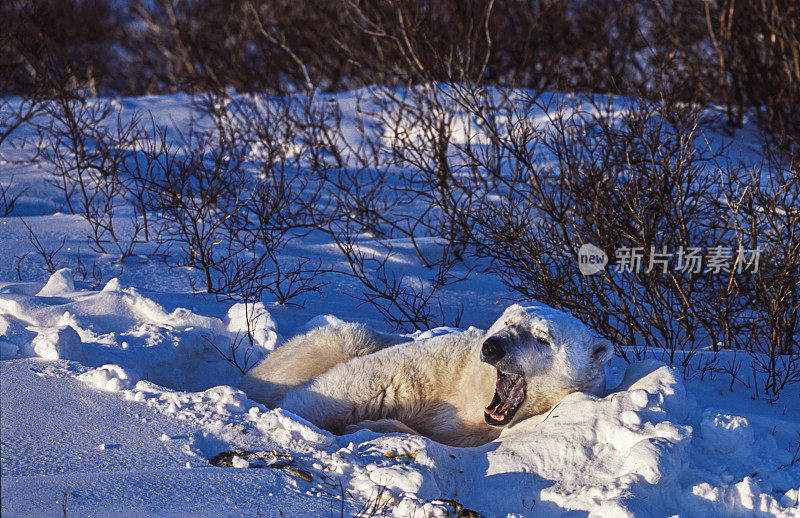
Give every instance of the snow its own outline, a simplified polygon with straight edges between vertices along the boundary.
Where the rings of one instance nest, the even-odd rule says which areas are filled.
[[[47,328],[49,327],[29,326],[26,329],[37,333],[36,337],[32,340],[31,345],[35,354],[40,357],[48,359],[72,359],[78,361],[84,360],[81,338],[75,330],[69,325]]]
[[[712,408],[704,409],[701,424],[702,439],[716,452],[723,455],[730,455],[736,457],[746,457],[751,455],[754,442],[753,430],[745,417],[728,414]]]
[[[69,269],[65,268],[62,268],[50,276],[47,283],[36,295],[39,297],[55,297],[61,295],[72,293],[75,291],[74,280]]]
[[[390,331],[376,310],[354,304],[346,294],[358,288],[354,281],[337,277],[300,307],[274,305],[269,301],[234,303],[192,293],[186,269],[171,269],[143,254],[119,263],[114,258],[80,248],[88,231],[79,217],[62,214],[61,203],[40,163],[24,163],[25,148],[3,149],[2,176],[12,172],[27,190],[18,203],[19,213],[0,221],[0,401],[3,516],[60,516],[63,501],[69,516],[313,516],[382,514],[399,517],[455,516],[465,508],[486,516],[800,516],[800,462],[792,462],[800,440],[800,390],[789,386],[776,401],[764,400],[748,388],[721,378],[683,378],[678,370],[652,359],[629,365],[615,357],[607,368],[609,393],[603,398],[575,392],[546,413],[506,430],[498,440],[477,448],[451,448],[416,435],[375,433],[367,430],[337,437],[284,410],[264,408],[235,387],[243,374],[223,359],[212,343],[224,351],[248,330],[253,334],[254,361],[264,357],[291,336],[316,327],[356,320]],[[440,301],[445,308],[464,303],[463,323],[410,332],[412,340],[489,326],[507,305],[505,289],[496,280],[475,272],[463,283],[442,290]],[[125,99],[118,104],[127,115],[136,109],[150,110],[158,124],[187,124],[193,114],[186,95]],[[21,214],[43,242],[55,249],[67,235],[55,272],[48,275],[35,255],[17,259],[30,250],[27,231],[16,216]],[[286,249],[290,257],[319,257],[332,264],[338,260],[337,248],[313,232]],[[396,240],[392,262],[424,284],[424,272],[409,244]],[[471,139],[470,121],[459,114],[452,121],[460,139]],[[104,279],[79,274],[78,260],[101,267]],[[355,92],[339,95],[347,120],[353,120]],[[227,452],[229,467],[212,466],[211,459]],[[413,138],[415,128],[397,128]]]
[[[751,475],[762,466],[786,462],[788,455],[769,434],[754,436],[746,417],[721,414],[717,409],[696,410],[696,400],[672,368],[652,360],[628,366],[620,385],[603,399],[581,393],[571,394],[546,414],[532,418],[504,432],[499,440],[478,448],[449,448],[424,438],[399,434],[381,435],[364,430],[339,438],[279,409],[267,410],[231,386],[216,386],[201,392],[179,392],[142,380],[137,382],[123,369],[112,364],[90,370],[72,361],[8,360],[3,366],[3,510],[13,515],[51,510],[62,489],[72,493],[75,513],[111,514],[129,504],[131,514],[151,515],[174,512],[178,502],[147,501],[155,482],[168,473],[171,481],[163,491],[179,490],[201,515],[246,513],[257,507],[282,509],[285,515],[300,515],[307,505],[323,513],[339,483],[349,491],[348,507],[379,497],[387,502],[390,516],[448,516],[451,499],[486,516],[526,515],[533,510],[547,516],[580,510],[600,516],[662,515],[721,516],[762,512],[777,516],[797,516],[797,470],[761,474],[757,482]],[[221,452],[230,451],[278,451],[293,458],[287,468],[248,470],[246,479],[237,478],[231,470],[209,466],[208,459]],[[723,449],[718,445],[746,436],[747,449]],[[235,454],[230,462],[234,468],[247,468],[258,464]],[[264,490],[248,493],[256,485],[284,495],[287,500],[264,498]],[[110,482],[129,494],[110,495],[104,484]],[[28,498],[32,490],[50,501],[32,502]],[[40,419],[57,408],[58,419]],[[227,492],[237,507],[224,500]]]
[[[138,376],[129,372],[117,365],[112,364],[108,364],[77,376],[77,379],[100,390],[110,391],[114,392],[133,388],[138,380]]]
[[[238,303],[231,306],[227,313],[227,331],[234,333],[244,333],[250,331],[260,352],[260,357],[265,357],[268,352],[274,350],[278,340],[278,336],[275,330],[275,324],[262,301],[254,304],[250,303]]]

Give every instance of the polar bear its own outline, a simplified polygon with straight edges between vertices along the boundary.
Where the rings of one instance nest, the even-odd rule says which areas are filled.
[[[360,324],[343,324],[319,328],[294,338],[274,351],[245,377],[240,386],[251,398],[270,407],[280,407],[336,434],[349,433],[362,428],[384,433],[403,432],[423,435],[441,443],[456,446],[476,446],[495,440],[503,430],[531,416],[544,413],[569,393],[583,391],[601,395],[605,389],[604,367],[614,352],[609,342],[594,337],[580,321],[558,310],[542,305],[524,307],[515,304],[506,309],[500,318],[485,332],[476,329],[414,341],[409,338],[382,334]]]

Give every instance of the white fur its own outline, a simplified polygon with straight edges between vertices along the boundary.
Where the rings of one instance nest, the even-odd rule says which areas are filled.
[[[403,343],[400,338],[380,334],[362,325],[348,324],[319,328],[294,338],[273,352],[245,378],[241,386],[250,397],[269,406],[279,406],[335,433],[350,432],[360,427],[382,432],[415,432],[445,444],[464,446],[480,445],[497,438],[503,428],[486,424],[483,411],[494,395],[497,373],[496,368],[480,360],[481,347],[487,336],[501,337],[506,345],[507,355],[498,365],[504,371],[524,375],[527,385],[527,396],[506,428],[532,415],[543,413],[572,391],[584,391],[601,394],[606,386],[602,368],[613,352],[609,344],[594,338],[576,318],[546,306],[523,307],[514,304],[485,332],[474,330]]]

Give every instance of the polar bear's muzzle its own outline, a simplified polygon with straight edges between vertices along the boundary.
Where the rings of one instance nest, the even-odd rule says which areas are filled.
[[[495,426],[503,426],[509,423],[513,418],[517,410],[525,398],[527,385],[524,377],[518,374],[506,373],[497,369],[497,377],[495,393],[491,402],[484,410],[484,418],[487,424]]]

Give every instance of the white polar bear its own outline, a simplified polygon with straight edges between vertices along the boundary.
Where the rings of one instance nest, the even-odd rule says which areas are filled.
[[[583,391],[601,395],[605,388],[604,365],[614,353],[610,343],[593,337],[580,321],[562,312],[543,305],[526,307],[514,304],[486,331],[472,330],[415,341],[379,333],[359,324],[346,324],[319,328],[294,338],[274,351],[245,377],[240,386],[253,399],[272,407],[279,406],[304,418],[320,427],[339,434],[365,428],[380,432],[403,432],[421,434],[441,443],[457,446],[476,446],[495,440],[503,429],[531,416],[544,413],[569,393]]]

